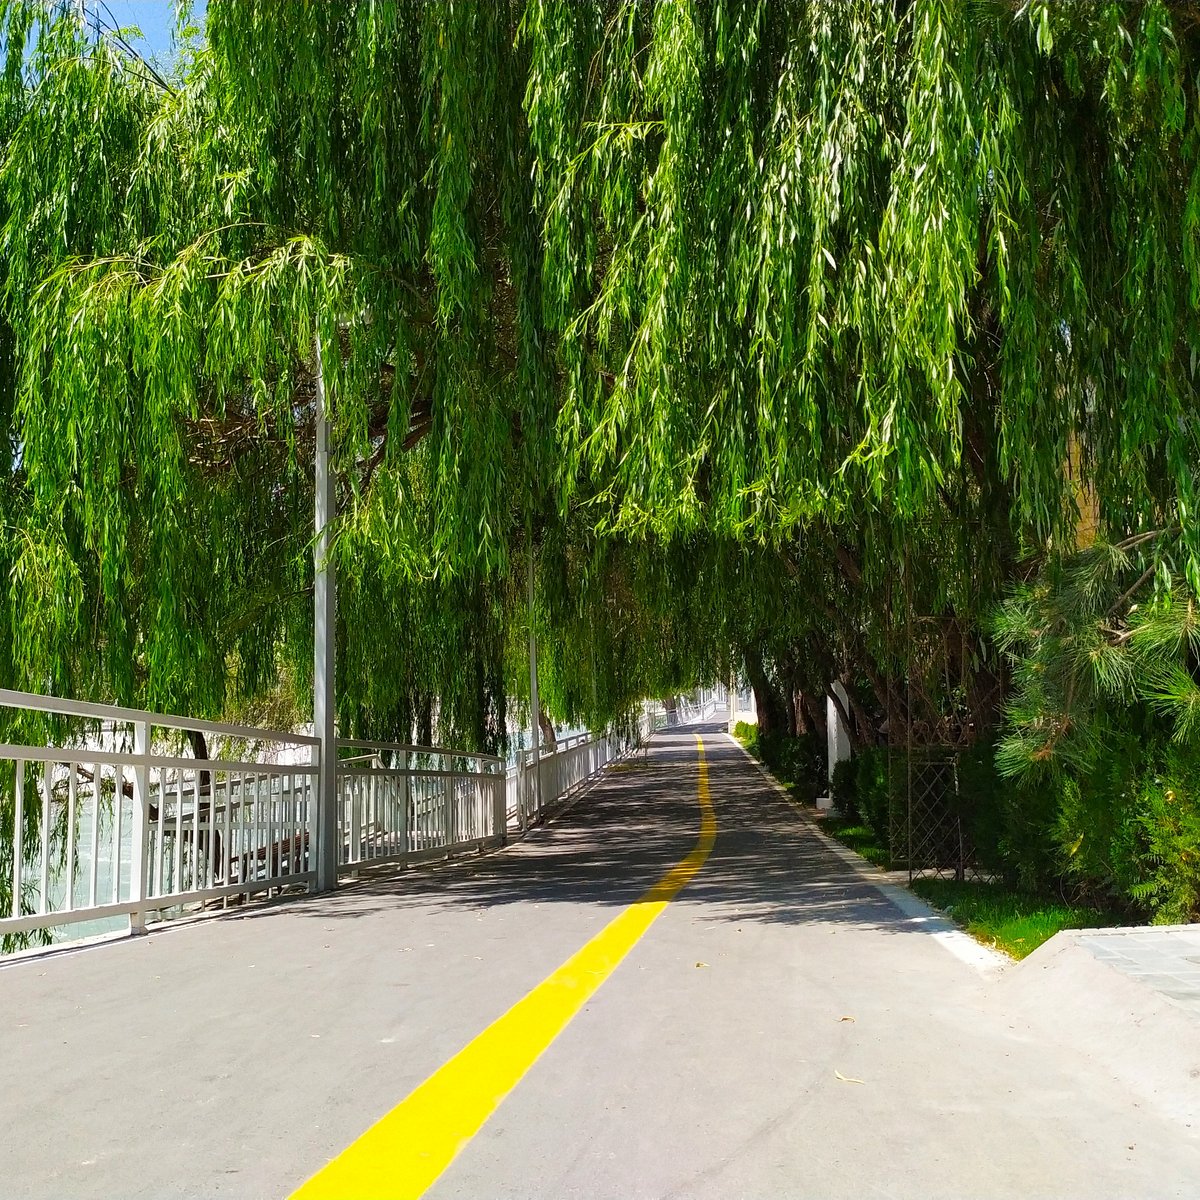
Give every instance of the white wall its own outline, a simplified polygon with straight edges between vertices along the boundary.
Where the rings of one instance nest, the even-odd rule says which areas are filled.
[[[849,730],[832,698],[827,697],[827,734],[828,776],[831,783],[836,763],[851,758],[851,746]],[[832,689],[848,712],[849,708],[848,696],[840,682],[833,682]]]

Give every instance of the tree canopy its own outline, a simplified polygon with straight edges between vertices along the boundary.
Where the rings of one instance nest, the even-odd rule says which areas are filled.
[[[0,677],[17,685],[208,713],[261,702],[284,681],[300,697],[309,674],[315,345],[320,341],[334,415],[339,495],[339,718],[355,733],[406,737],[433,730],[495,747],[523,687],[524,560],[536,556],[546,701],[562,717],[607,723],[641,696],[745,671],[792,725],[815,715],[833,678],[847,685],[856,737],[874,741],[905,725],[979,732],[1014,698],[1012,768],[1052,758],[1087,691],[1070,683],[1125,647],[1130,610],[1186,614],[1200,587],[1200,527],[1195,518],[1200,276],[1200,28],[1194,3],[982,0],[516,0],[288,4],[215,0],[169,66],[142,61],[97,13],[43,0],[2,0],[0,419],[6,424],[0,561],[9,578]],[[1159,644],[1157,699],[1181,721],[1196,701],[1194,638]],[[1073,555],[1095,543],[1123,557],[1103,603],[1073,604],[1061,584]],[[1055,686],[1021,690],[1021,664],[1047,651],[1044,615],[1067,612],[1080,653],[1056,659]],[[992,614],[1015,586],[1015,599],[998,637]]]

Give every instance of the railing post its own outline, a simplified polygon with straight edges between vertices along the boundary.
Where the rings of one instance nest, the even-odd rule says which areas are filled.
[[[363,860],[363,799],[361,787],[358,781],[348,777],[348,802],[349,810],[344,824],[348,831],[348,863],[357,863]]]
[[[336,887],[339,851],[337,832],[338,797],[335,701],[336,587],[330,556],[329,526],[335,514],[335,494],[330,465],[328,420],[320,338],[315,345],[316,402],[314,593],[314,732],[320,743],[319,770],[316,782],[316,811],[317,891],[331,891]]]
[[[506,793],[507,777],[503,762],[497,766],[493,784],[493,795],[492,799],[493,815],[493,832],[499,846],[504,846],[507,841],[507,798]]]
[[[399,764],[402,771],[400,795],[400,821],[399,819],[401,849],[407,855],[409,848],[409,833],[410,825],[409,814],[411,790],[410,783],[409,751],[399,751]]]
[[[130,934],[145,932],[145,910],[140,905],[146,898],[147,889],[146,870],[149,856],[148,849],[148,756],[150,748],[150,727],[148,721],[136,721],[134,725],[134,742],[133,791],[131,840],[130,885],[129,900],[139,904],[129,915]],[[118,779],[113,805],[121,805],[120,783]],[[113,865],[119,872],[119,860]],[[98,805],[94,819],[98,820]],[[163,815],[160,803],[160,821]]]
[[[519,824],[522,834],[528,830],[530,822],[532,780],[527,752],[522,749],[519,753],[519,781],[518,785],[519,805]]]
[[[441,779],[443,807],[442,834],[446,846],[453,846],[457,841],[456,802],[455,779]]]

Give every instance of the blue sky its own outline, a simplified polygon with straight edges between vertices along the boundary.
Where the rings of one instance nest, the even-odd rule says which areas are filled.
[[[105,0],[105,6],[118,27],[137,26],[143,34],[143,41],[134,40],[134,48],[147,57],[169,57],[172,52],[171,36],[175,17],[175,0]],[[202,26],[206,0],[196,0],[192,7],[192,21]],[[96,0],[86,0],[89,14],[98,10],[107,17],[105,10]]]

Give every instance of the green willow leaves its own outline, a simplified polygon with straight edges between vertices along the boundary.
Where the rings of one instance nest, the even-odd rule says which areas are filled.
[[[307,676],[314,342],[325,346],[339,469],[343,719],[348,729],[400,736],[438,720],[447,736],[502,742],[524,619],[520,579],[532,532],[543,588],[536,618],[546,636],[547,693],[562,715],[611,720],[642,692],[724,674],[750,646],[772,645],[791,678],[845,677],[864,709],[889,705],[901,592],[929,641],[954,642],[959,667],[980,650],[980,621],[1013,583],[1074,548],[1082,511],[1112,545],[1151,529],[1180,531],[1154,564],[1157,596],[1188,598],[1200,588],[1196,486],[1200,268],[1200,30],[1187,3],[983,0],[514,0],[294,4],[209,0],[204,34],[155,71],[63,4],[2,0],[0,418],[7,426],[0,570],[8,571],[6,681],[208,712]],[[943,671],[942,707],[965,704],[966,685]]]

